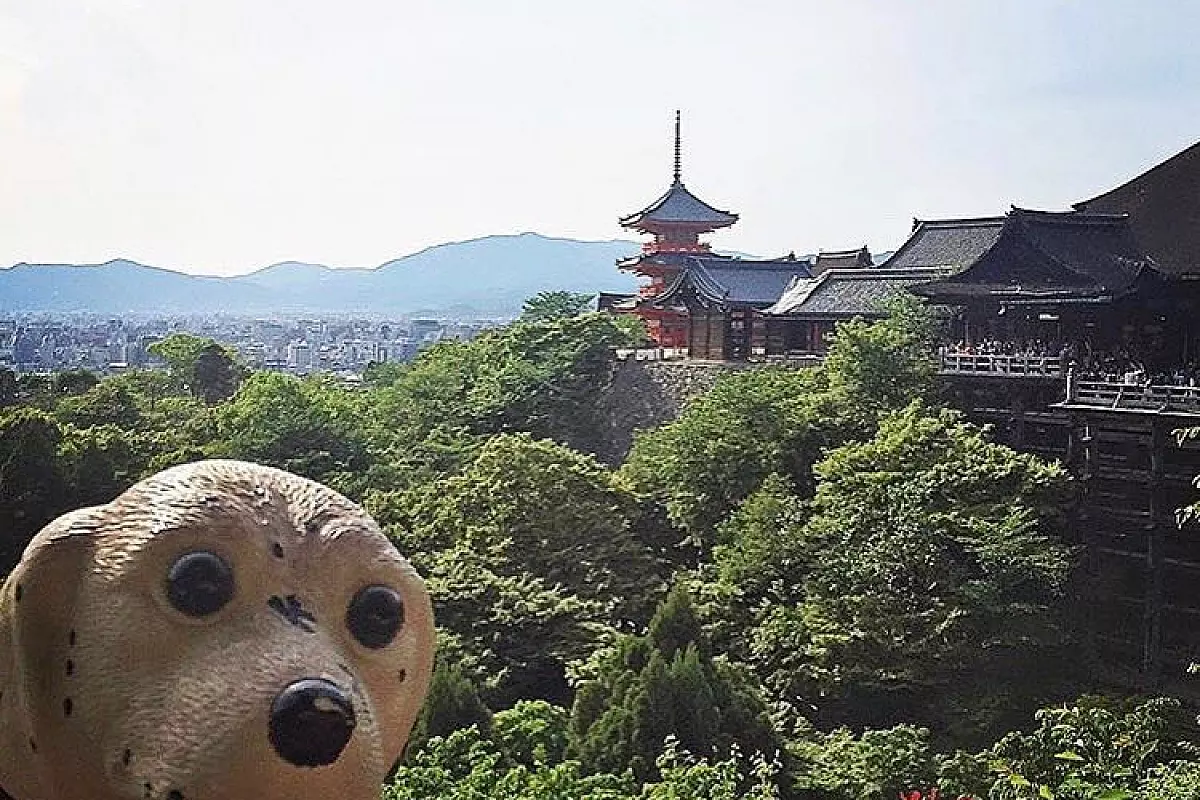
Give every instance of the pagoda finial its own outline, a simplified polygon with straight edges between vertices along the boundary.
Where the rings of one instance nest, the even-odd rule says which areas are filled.
[[[681,112],[677,108],[675,116],[675,136],[674,159],[674,167],[673,178],[675,183],[681,183]]]

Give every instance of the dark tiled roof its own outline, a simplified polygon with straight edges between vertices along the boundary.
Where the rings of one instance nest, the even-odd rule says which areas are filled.
[[[1014,208],[1006,218],[1002,231],[994,244],[967,268],[944,280],[914,288],[915,293],[936,298],[991,296],[1009,299],[1028,298],[1110,298],[1129,293],[1144,277],[1153,280],[1161,277],[1134,237],[1127,217],[1113,215],[1041,212]]]
[[[1115,189],[1074,205],[1074,209],[1085,212],[1116,213],[1129,214],[1135,234],[1163,271],[1173,274],[1200,274],[1200,143],[1197,143]]]
[[[936,220],[914,220],[913,231],[901,247],[880,266],[884,268],[942,267],[964,268],[972,263],[995,242],[1004,223],[1005,217],[983,217],[979,218]]]
[[[637,213],[622,218],[618,221],[624,227],[647,232],[655,232],[663,226],[680,225],[692,227],[702,232],[729,226],[737,222],[739,215],[714,208],[692,194],[681,181],[675,180],[666,193],[648,207]]]
[[[830,269],[836,269],[859,268],[872,266],[873,262],[869,249],[865,246],[857,249],[842,251],[820,251],[815,258],[813,272],[818,275]]]
[[[914,286],[947,276],[949,270],[942,268],[888,269],[882,267],[874,269],[855,268],[830,270],[813,279],[797,279],[791,284],[777,303],[764,310],[766,314],[778,316],[809,316],[828,317],[883,316],[883,304]]]
[[[765,306],[776,302],[794,278],[811,278],[808,261],[789,259],[763,261],[693,258],[688,266],[675,281],[651,302],[657,305],[671,305],[682,301],[684,297],[691,296],[704,303],[720,306],[731,304]]]

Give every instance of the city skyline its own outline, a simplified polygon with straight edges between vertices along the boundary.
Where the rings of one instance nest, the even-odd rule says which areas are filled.
[[[712,237],[715,247],[765,255],[867,246],[876,252],[895,248],[907,235],[912,218],[1001,213],[1011,204],[1057,210],[1111,188],[1200,139],[1200,65],[1188,41],[1200,9],[1172,1],[1134,8],[1115,2],[927,3],[916,9],[882,2],[816,3],[615,2],[597,6],[549,3],[391,3],[363,0],[334,7],[308,0],[291,4],[286,15],[265,3],[48,0],[34,4],[0,0],[0,147],[10,156],[0,176],[0,266],[22,261],[95,263],[121,257],[194,274],[239,274],[291,259],[342,267],[370,267],[439,243],[526,231],[587,240],[631,238],[616,221],[655,199],[670,181],[674,108],[683,108],[684,180],[700,197],[742,215],[737,227]]]

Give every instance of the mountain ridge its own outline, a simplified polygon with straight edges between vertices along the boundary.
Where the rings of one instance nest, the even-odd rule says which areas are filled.
[[[635,279],[616,270],[614,261],[637,251],[638,243],[623,240],[589,241],[529,233],[493,235],[435,245],[372,267],[337,267],[296,260],[283,261],[235,276],[195,275],[119,257],[95,264],[37,264],[24,261],[0,271],[0,311],[126,313],[181,312],[262,313],[266,312],[407,313],[465,306],[483,313],[514,313],[526,297],[541,291],[559,289],[584,292],[633,290]]]

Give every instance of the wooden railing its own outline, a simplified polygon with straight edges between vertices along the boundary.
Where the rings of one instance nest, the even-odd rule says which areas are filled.
[[[1064,374],[1062,357],[1051,356],[996,355],[949,353],[944,353],[940,355],[942,373],[1035,376],[1060,376]]]
[[[1076,379],[1073,375],[1067,375],[1066,404],[1115,409],[1146,410],[1195,414],[1200,414],[1200,387],[1106,382]]]

